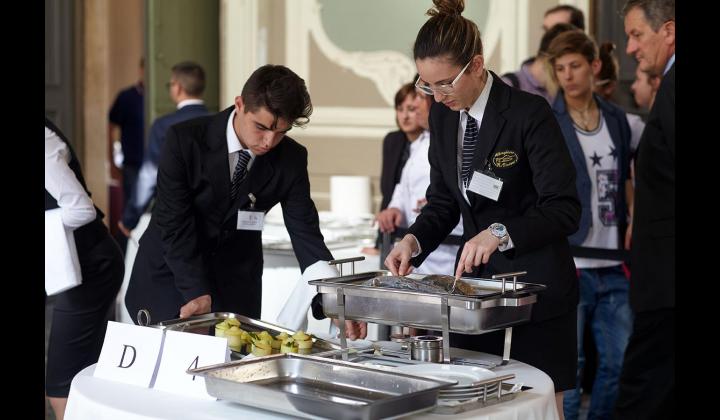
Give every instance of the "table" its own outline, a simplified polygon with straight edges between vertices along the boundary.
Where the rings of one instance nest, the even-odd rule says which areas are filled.
[[[199,399],[136,386],[113,382],[93,377],[95,364],[80,372],[72,381],[65,417],[68,420],[92,419],[102,420],[167,419],[186,419],[209,420],[242,418],[265,419],[280,419],[288,417],[282,414],[254,408],[223,400],[212,401]],[[523,392],[514,399],[497,404],[450,416],[430,413],[424,413],[407,417],[413,419],[470,419],[497,420],[554,420],[558,419],[552,381],[545,373],[529,365],[512,360],[508,365],[499,367],[493,370],[499,375],[513,373],[517,376],[512,382],[521,382],[534,388]],[[499,361],[499,357],[466,350],[453,349],[453,355],[471,359],[476,358],[487,360]]]

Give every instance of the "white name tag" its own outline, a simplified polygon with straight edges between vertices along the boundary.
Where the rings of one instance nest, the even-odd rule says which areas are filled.
[[[163,331],[159,329],[109,321],[107,327],[104,342],[94,374],[95,377],[146,387],[150,386],[161,349],[163,337]]]
[[[239,210],[237,218],[237,230],[243,230],[262,231],[264,224],[264,212],[260,211],[249,211]]]
[[[175,331],[166,331],[162,354],[154,389],[206,399],[217,399],[208,394],[205,387],[204,378],[191,375],[185,372],[189,369],[221,363],[229,360],[229,354],[226,338]]]
[[[498,200],[504,182],[499,178],[494,177],[478,171],[475,171],[471,180],[467,188],[470,191],[496,201]]]

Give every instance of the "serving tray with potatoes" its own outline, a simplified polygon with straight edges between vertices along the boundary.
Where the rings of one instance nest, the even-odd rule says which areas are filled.
[[[229,312],[215,312],[181,319],[166,320],[149,326],[155,328],[209,335],[226,337],[231,351],[231,358],[237,360],[251,353],[259,356],[279,353],[283,350],[287,352],[306,354],[315,354],[342,349],[340,345],[313,336],[302,331],[294,331],[281,326]],[[312,341],[311,347],[307,341]]]

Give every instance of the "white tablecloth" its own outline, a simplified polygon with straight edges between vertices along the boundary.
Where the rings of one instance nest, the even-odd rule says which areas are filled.
[[[287,416],[226,401],[208,401],[146,388],[113,382],[93,377],[94,364],[79,373],[72,381],[65,417],[68,420],[82,420],[87,419],[104,420],[165,419],[193,419],[202,420],[252,418],[257,419],[279,419]],[[507,366],[499,367],[493,371],[499,375],[513,373],[517,376],[512,382],[521,382],[533,389],[522,392],[515,399],[475,410],[450,416],[430,413],[417,414],[408,418],[415,419],[469,419],[502,420],[553,420],[558,419],[552,381],[545,373],[528,365],[512,360]],[[497,360],[497,357],[458,349],[452,349],[453,356]]]

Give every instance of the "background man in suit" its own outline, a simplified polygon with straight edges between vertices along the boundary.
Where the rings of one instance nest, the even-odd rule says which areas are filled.
[[[130,236],[130,231],[136,227],[141,216],[150,203],[155,191],[157,172],[161,147],[164,142],[167,130],[171,125],[194,118],[204,116],[209,114],[202,98],[205,87],[205,74],[203,68],[197,63],[186,61],[174,65],[171,70],[171,77],[168,83],[169,96],[178,108],[175,112],[156,119],[151,127],[149,140],[132,199],[124,208],[122,220],[118,222],[118,227],[126,236]]]
[[[111,177],[117,184],[122,178],[122,199],[117,212],[112,209],[117,207],[111,204],[110,219],[111,231],[120,245],[121,249],[125,252],[127,240],[126,236],[113,227],[121,220],[124,208],[132,202],[132,197],[139,172],[143,160],[144,144],[144,60],[141,57],[137,83],[119,92],[108,114],[108,149],[111,173]],[[120,142],[122,154],[122,161],[117,164],[114,157],[115,142]]]
[[[307,169],[307,150],[285,134],[293,127],[306,124],[312,111],[311,101],[304,81],[285,66],[267,65],[256,70],[247,81],[233,106],[215,115],[195,119],[171,126],[167,133],[159,163],[156,202],[150,223],[140,241],[125,300],[130,314],[148,308],[153,320],[158,321],[216,311],[234,312],[254,318],[260,318],[263,262],[261,236],[263,215],[276,204],[281,203],[284,218],[301,271],[320,260],[331,260],[332,256],[323,241],[316,208],[310,197],[310,187]],[[352,338],[366,335],[352,324],[347,334]]]
[[[430,110],[431,143],[428,155],[431,168],[427,202],[406,236],[394,248],[384,262],[393,273],[403,275],[419,265],[445,238],[462,216],[465,241],[456,271],[457,276],[465,273],[485,277],[498,273],[528,271],[523,281],[547,285],[547,290],[540,294],[533,310],[531,323],[513,328],[511,357],[540,368],[551,377],[554,383],[559,411],[562,412],[562,391],[575,387],[577,354],[576,317],[578,298],[578,283],[567,237],[577,230],[581,209],[575,185],[575,170],[560,129],[547,101],[541,97],[508,87],[496,74],[485,69],[482,44],[477,24],[460,16],[465,6],[462,1],[435,0],[436,8],[427,12],[432,16],[419,31],[414,46],[414,56],[419,75],[416,86],[436,99]],[[502,354],[504,336],[501,331],[478,335],[452,335],[451,346]],[[498,177],[503,184],[497,197],[492,195],[493,188],[478,188],[477,183],[499,185]]]
[[[675,296],[675,19],[675,0],[629,0],[623,10],[625,31],[628,36],[627,53],[636,57],[640,70],[663,77],[636,153],[635,168],[635,201],[632,228],[630,302],[635,315],[633,330],[626,352],[614,418],[674,418],[674,363],[675,327],[674,318]]]

